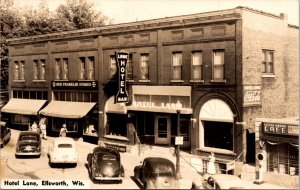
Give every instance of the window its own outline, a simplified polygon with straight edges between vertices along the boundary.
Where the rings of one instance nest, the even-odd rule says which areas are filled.
[[[173,76],[173,80],[182,80],[181,71],[182,73],[181,69],[182,71],[182,53],[180,52],[176,52],[178,53],[173,53],[172,65],[173,67],[172,72]]]
[[[68,80],[68,74],[69,76],[68,67],[68,60],[69,59],[65,58],[64,57],[63,62],[62,77],[63,80]]]
[[[133,67],[132,58],[132,54],[129,54],[129,60],[128,58],[126,68],[127,76],[127,80],[133,80]]]
[[[95,64],[94,57],[88,57],[88,62],[87,79],[90,80],[94,80],[95,78]]]
[[[262,70],[262,73],[265,74],[274,74],[274,51],[268,50],[264,50],[262,51],[263,53]]]
[[[149,80],[149,54],[141,54],[141,58],[140,71],[140,79],[143,80]]]
[[[116,74],[117,70],[117,66],[115,56],[113,55],[111,56],[110,57],[110,73],[111,77]]]
[[[60,77],[61,73],[60,75],[61,71],[61,59],[55,59],[55,80],[60,80]]]
[[[68,58],[64,58],[62,59],[58,58],[56,59],[55,60],[55,80],[68,80],[69,78],[68,62]]]
[[[79,79],[82,80],[86,79],[85,78],[85,69],[86,65],[85,61],[85,57],[80,57],[80,75]]]
[[[24,78],[25,72],[25,62],[23,61],[15,61],[14,64],[14,80],[25,80],[25,76]]]
[[[16,61],[14,63],[14,80],[18,80],[19,78],[19,63],[20,62]]]
[[[213,80],[224,80],[224,50],[214,50],[213,53]]]
[[[42,60],[33,60],[33,80],[45,80],[45,59],[40,59]]]
[[[217,148],[229,150],[233,150],[233,123],[228,122],[210,121],[201,121],[203,122],[204,130],[204,146],[207,147]]]
[[[202,52],[200,51],[194,51],[196,52],[192,52],[192,79],[195,80],[201,80],[202,78]]]
[[[80,57],[80,74],[79,79],[82,80],[94,80],[94,72],[95,70],[94,57],[90,57],[86,58],[84,57]]]

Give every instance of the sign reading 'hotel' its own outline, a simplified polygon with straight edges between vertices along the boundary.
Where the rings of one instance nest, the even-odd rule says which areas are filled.
[[[129,54],[126,52],[120,51],[122,52],[116,52],[115,55],[118,68],[118,73],[119,79],[118,84],[119,82],[118,88],[118,92],[116,96],[115,97],[115,103],[124,103],[128,102],[128,95],[126,89],[126,66]]]

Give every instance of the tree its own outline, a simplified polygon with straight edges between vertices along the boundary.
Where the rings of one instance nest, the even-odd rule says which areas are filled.
[[[100,12],[96,12],[92,3],[89,3],[85,0],[67,0],[67,3],[59,6],[56,11],[57,11],[57,19],[70,26],[74,27],[74,29],[79,29],[103,26],[111,22],[108,18]]]

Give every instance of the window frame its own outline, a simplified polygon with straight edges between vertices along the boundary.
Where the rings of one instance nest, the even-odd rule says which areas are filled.
[[[211,82],[226,82],[225,75],[225,49],[214,49],[212,53],[212,78]],[[223,53],[221,59],[221,64],[218,64],[220,63],[216,61],[218,60],[216,57],[216,53]],[[217,68],[221,68],[221,75],[220,77],[216,77],[216,72],[217,74],[216,70]]]
[[[202,50],[196,50],[191,52],[191,78],[190,82],[204,82],[203,77],[203,55]],[[201,56],[199,64],[193,64],[195,63],[194,54],[195,56],[198,52]],[[195,78],[195,69],[193,68],[198,67],[199,67],[199,73],[200,77],[199,78]]]
[[[150,82],[149,73],[149,53],[141,53],[140,56],[140,65],[139,72],[140,70],[139,82]]]
[[[275,52],[274,50],[266,49],[262,49],[262,73],[263,77],[267,77],[269,76],[271,77],[275,76],[275,55],[274,57]],[[271,56],[271,60],[272,61],[268,60],[268,54],[272,55]]]
[[[172,76],[171,77],[171,82],[183,82],[182,77],[182,52],[180,51],[176,51],[178,52],[172,52],[172,56],[171,69]],[[179,60],[177,65],[177,61],[174,60],[177,59],[176,55],[180,55]],[[177,77],[174,75],[178,74],[179,76]],[[176,61],[176,66],[175,64]]]

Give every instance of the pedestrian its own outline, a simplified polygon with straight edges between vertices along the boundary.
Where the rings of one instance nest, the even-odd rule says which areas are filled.
[[[36,122],[34,121],[31,127],[31,131],[38,132],[38,127]]]
[[[211,153],[209,157],[209,160],[207,168],[207,173],[211,175],[217,174],[216,173],[215,164],[215,160],[214,153]]]
[[[66,137],[66,134],[68,131],[66,127],[66,124],[63,124],[63,127],[61,128],[59,136],[62,137]]]
[[[42,119],[40,123],[40,127],[42,134],[42,138],[46,140],[47,140],[46,128],[45,119]]]

